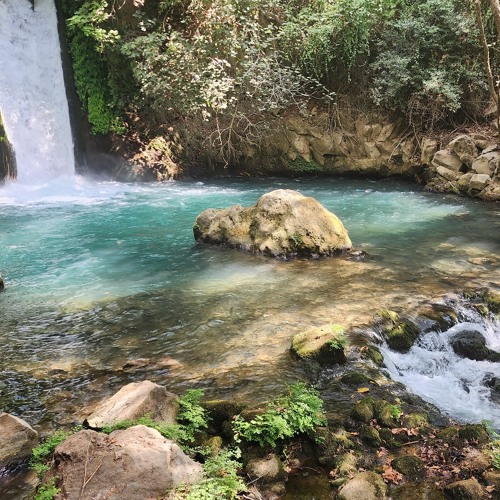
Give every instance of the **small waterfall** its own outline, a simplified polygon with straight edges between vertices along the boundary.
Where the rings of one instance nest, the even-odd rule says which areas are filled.
[[[484,318],[475,312],[462,310],[461,315],[465,319],[445,332],[429,332],[423,335],[407,353],[400,353],[392,351],[385,345],[381,348],[388,371],[393,379],[406,385],[410,390],[436,406],[455,419],[465,422],[479,422],[484,419],[493,422],[494,427],[500,430],[500,362],[494,361],[469,359],[458,355],[452,345],[458,336],[474,332],[481,335],[490,351],[494,353],[500,352],[500,320],[493,318]]]
[[[7,134],[15,152],[17,164],[17,177],[20,182],[26,184],[36,184],[60,176],[74,174],[74,155],[67,102],[64,83],[57,23],[56,9],[54,0],[36,0],[34,10],[31,2],[27,0],[0,0],[0,109],[2,113]]]

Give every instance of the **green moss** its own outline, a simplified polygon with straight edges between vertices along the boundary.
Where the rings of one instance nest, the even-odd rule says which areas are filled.
[[[396,427],[400,424],[401,410],[398,405],[393,405],[383,400],[377,400],[374,404],[375,417],[377,421],[381,426],[386,427],[392,428]]]
[[[413,413],[406,415],[404,418],[404,423],[406,427],[414,428],[418,427],[422,427],[426,425],[428,421],[428,416],[424,414],[418,413]]]
[[[360,372],[354,371],[350,371],[341,377],[340,381],[347,385],[354,386],[358,386],[362,384],[366,384],[370,380],[367,376]]]
[[[489,291],[485,294],[484,299],[486,304],[488,308],[492,313],[496,314],[500,314],[500,293],[492,291]]]
[[[382,442],[380,435],[378,430],[371,426],[365,425],[360,432],[360,436],[362,440],[370,446],[375,448],[379,448],[381,446]]]
[[[372,397],[366,397],[354,405],[353,409],[351,411],[351,417],[355,420],[360,422],[367,423],[374,418],[375,414],[374,409],[374,401]]]
[[[299,155],[295,160],[291,160],[289,163],[289,167],[292,172],[303,174],[310,174],[319,173],[323,170],[320,164],[317,163],[313,160],[306,160]]]
[[[366,352],[367,357],[373,361],[377,366],[383,366],[384,362],[384,358],[380,351],[377,347],[373,346],[369,346]]]
[[[485,426],[481,424],[468,424],[463,426],[459,429],[458,434],[459,438],[466,440],[470,442],[476,442],[480,444],[484,444],[489,442],[489,435]]]
[[[399,322],[385,329],[385,333],[387,337],[387,344],[392,349],[399,352],[408,352],[419,336],[419,330],[414,324],[407,322]]]
[[[405,455],[394,459],[391,464],[393,468],[402,474],[408,479],[412,480],[417,481],[424,479],[425,475],[425,468],[422,459],[416,456],[410,455]]]
[[[344,351],[344,347],[347,343],[347,339],[343,333],[343,329],[341,330],[334,328],[339,325],[329,325],[324,327],[309,329],[294,336],[291,349],[299,358],[315,360],[322,364],[338,364],[345,363],[346,359]]]

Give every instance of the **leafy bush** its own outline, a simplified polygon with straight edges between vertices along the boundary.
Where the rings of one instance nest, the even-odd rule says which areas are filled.
[[[188,487],[180,487],[166,497],[170,500],[178,499],[195,500],[227,499],[230,500],[236,498],[238,492],[247,491],[246,485],[238,474],[238,470],[242,468],[242,464],[238,460],[240,454],[235,451],[226,449],[221,451],[218,455],[208,458],[203,466],[205,478],[198,484]]]
[[[56,478],[51,478],[46,484],[42,484],[38,489],[34,496],[34,500],[50,500],[54,499],[57,494],[60,493],[60,489],[55,486]]]
[[[371,66],[373,74],[373,85],[371,92],[374,102],[388,110],[403,112],[417,125],[432,127],[435,123],[445,120],[462,108],[468,95],[485,89],[474,26],[471,18],[458,8],[454,0],[426,0],[422,2],[410,2],[401,10],[400,15],[387,21],[383,32],[377,43],[378,52]]]
[[[68,437],[78,431],[81,427],[77,427],[71,431],[57,430],[46,438],[32,450],[32,456],[30,462],[30,467],[37,473],[39,477],[42,477],[49,468],[48,462],[57,446],[61,443]]]
[[[297,383],[289,386],[289,393],[276,399],[268,404],[265,412],[248,421],[239,416],[233,421],[233,428],[237,442],[243,439],[257,442],[261,446],[269,445],[275,447],[278,440],[290,438],[300,433],[304,433],[313,430],[315,426],[324,425],[325,421],[323,410],[323,403],[315,390],[306,387],[305,383]]]

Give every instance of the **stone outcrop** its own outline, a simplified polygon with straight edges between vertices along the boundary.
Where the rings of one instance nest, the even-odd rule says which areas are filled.
[[[238,205],[223,209],[207,209],[199,215],[193,228],[195,238],[197,242],[227,246],[258,254],[280,258],[328,256],[351,249],[352,245],[346,230],[340,220],[314,199],[291,190],[276,190],[262,196],[253,207],[245,208]]]
[[[56,448],[52,468],[50,474],[56,476],[61,492],[61,498],[137,499],[158,498],[164,495],[166,491],[180,484],[190,485],[200,481],[202,477],[202,465],[187,457],[177,444],[162,437],[159,431],[140,425],[128,429],[115,431],[108,435],[89,430],[83,430],[71,436]]]
[[[441,192],[449,192],[457,194],[462,194],[483,199],[487,201],[500,201],[500,151],[483,136],[479,134],[466,135],[462,134],[450,142],[446,148],[436,151],[421,177],[427,182],[426,189]],[[422,159],[424,156],[424,150],[428,141],[422,140]]]
[[[175,423],[175,418],[178,411],[178,399],[176,395],[167,391],[165,387],[146,380],[142,382],[131,383],[123,387],[114,395],[109,399],[105,401],[85,420],[85,424],[93,428],[101,428],[121,420],[133,420],[148,415],[151,419],[167,423]]]
[[[0,413],[0,473],[5,469],[15,465],[27,457],[31,454],[32,448],[36,446],[38,439],[38,434],[28,423],[21,419],[7,413]]]

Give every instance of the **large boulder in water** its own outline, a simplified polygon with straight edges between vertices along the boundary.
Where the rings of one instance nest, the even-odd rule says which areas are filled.
[[[450,343],[455,353],[462,357],[478,361],[500,362],[500,353],[493,351],[486,346],[486,341],[483,335],[479,331],[471,330],[464,330],[454,335],[450,340]]]
[[[195,238],[197,242],[227,246],[263,255],[282,258],[328,256],[351,249],[352,244],[342,222],[313,198],[305,196],[295,191],[279,189],[263,195],[254,206],[247,208],[238,205],[223,209],[207,209],[199,215],[193,228]]]
[[[52,469],[49,475],[56,475],[61,497],[71,499],[81,498],[120,499],[147,499],[163,497],[166,491],[181,484],[187,485],[199,482],[203,476],[202,466],[187,456],[174,442],[164,438],[158,431],[142,425],[138,425],[124,430],[115,431],[108,435],[90,430],[83,430],[71,436],[55,449]]]

